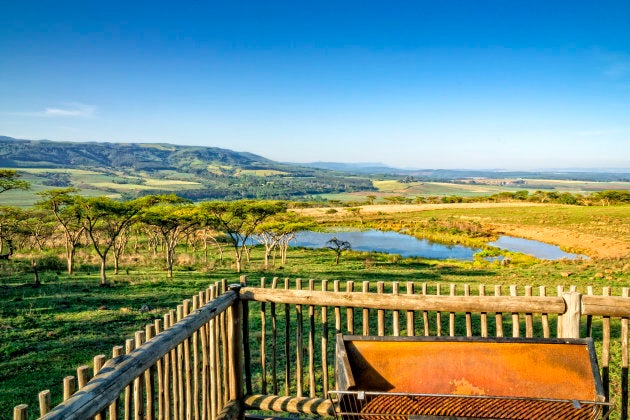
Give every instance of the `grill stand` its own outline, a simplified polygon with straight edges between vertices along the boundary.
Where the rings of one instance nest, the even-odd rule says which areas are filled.
[[[605,402],[592,340],[560,339],[502,339],[419,337],[386,337],[345,336],[338,334],[337,339],[336,376],[338,390],[328,392],[340,420],[402,420],[453,419],[586,420],[608,418],[612,405]],[[459,382],[460,375],[467,379],[453,393],[434,392]],[[523,361],[540,360],[540,366],[519,366]],[[482,368],[466,361],[477,356],[482,361]],[[512,395],[504,395],[513,388],[517,391]],[[559,369],[567,375],[559,375],[555,369]],[[439,369],[433,369],[430,364],[437,365]],[[436,374],[440,369],[447,374]],[[557,388],[557,394],[549,391]],[[460,352],[453,356],[450,352]]]

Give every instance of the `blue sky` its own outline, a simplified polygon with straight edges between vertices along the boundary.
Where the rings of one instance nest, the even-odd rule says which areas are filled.
[[[274,160],[296,162],[324,161],[379,162],[399,167],[493,169],[630,168],[630,3],[624,1],[320,1],[184,2],[7,0],[0,7],[0,134],[21,138],[77,141],[154,142],[212,146],[256,153]]]

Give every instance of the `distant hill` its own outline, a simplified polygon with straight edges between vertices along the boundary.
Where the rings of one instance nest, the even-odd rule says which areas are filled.
[[[231,150],[211,147],[178,146],[167,144],[123,143],[104,143],[90,142],[82,143],[16,139],[0,135],[0,166],[17,168],[22,167],[60,168],[71,167],[91,168],[100,167],[115,169],[152,170],[203,168],[209,164],[215,163],[248,169],[268,168],[277,164],[260,156],[249,153],[235,152]]]
[[[119,192],[123,196],[131,197],[153,193],[176,192],[181,196],[195,200],[216,198],[227,199],[250,198],[310,198],[319,194],[374,190],[371,181],[366,177],[348,175],[327,170],[276,162],[254,154],[213,147],[187,146],[168,144],[86,142],[63,142],[44,140],[26,140],[0,136],[0,167],[17,169],[28,173],[31,184],[52,187],[75,186],[94,194]],[[89,175],[77,176],[77,170],[89,171]]]
[[[314,168],[338,171],[343,172],[361,174],[399,174],[405,172],[405,170],[388,166],[380,163],[353,163],[331,162],[310,162],[301,164],[303,166]]]
[[[564,170],[536,172],[489,170],[405,169],[394,168],[378,163],[351,163],[319,162],[303,164],[279,163],[254,154],[213,147],[146,143],[66,142],[43,140],[26,140],[0,136],[0,168],[16,168],[33,187],[28,191],[10,191],[2,194],[2,201],[31,206],[37,199],[36,192],[51,188],[78,187],[83,195],[133,198],[148,194],[176,193],[180,196],[195,201],[213,199],[274,199],[315,200],[341,193],[347,200],[357,196],[346,194],[355,192],[391,194],[401,194],[398,188],[390,191],[380,183],[377,191],[372,181],[393,180],[405,185],[437,182],[468,186],[479,185],[503,186],[508,189],[522,188],[533,189],[567,188],[561,185],[554,186],[543,180],[598,182],[602,185],[585,185],[584,191],[626,187],[615,183],[630,181],[630,171],[582,170]],[[423,187],[418,192],[411,188],[404,189],[404,194],[436,194]]]
[[[331,170],[348,173],[368,175],[387,175],[409,180],[413,179],[428,182],[456,182],[467,179],[478,178],[498,179],[507,178],[551,179],[560,180],[615,182],[630,182],[630,169],[621,168],[617,169],[595,168],[591,169],[575,168],[534,171],[515,171],[496,169],[481,170],[463,169],[404,169],[389,166],[379,163],[308,162],[300,164],[308,167]]]

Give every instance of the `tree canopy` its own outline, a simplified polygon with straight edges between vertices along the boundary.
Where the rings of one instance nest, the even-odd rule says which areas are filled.
[[[30,184],[24,180],[20,180],[21,175],[14,170],[0,169],[0,193],[10,190],[16,189],[20,189],[25,190],[30,188]]]
[[[257,227],[269,217],[286,211],[287,207],[286,202],[278,201],[268,201],[240,200],[227,202],[221,201],[214,201],[204,202],[199,205],[200,216],[206,224],[215,227],[219,230],[224,231],[229,238],[235,255],[237,272],[240,272],[242,267],[242,253],[248,241],[254,233]]]

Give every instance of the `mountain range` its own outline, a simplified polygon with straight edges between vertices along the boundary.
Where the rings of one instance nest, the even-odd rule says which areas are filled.
[[[173,185],[177,185],[176,192],[181,196],[195,200],[217,198],[231,199],[244,198],[272,198],[276,199],[307,198],[320,194],[359,191],[370,191],[374,189],[369,178],[322,169],[276,162],[254,154],[213,147],[147,143],[65,142],[42,140],[26,140],[0,136],[0,167],[16,169],[28,173],[30,183],[59,187],[72,186],[95,188],[107,184],[106,177],[112,183],[125,186],[125,192],[130,197],[143,194],[173,192]],[[76,185],[80,177],[75,176],[78,170],[100,174],[102,179],[89,185]]]
[[[141,195],[176,192],[180,196],[193,200],[254,198],[259,199],[319,199],[321,195],[362,191],[371,192],[376,191],[372,181],[376,179],[397,179],[403,182],[423,181],[454,182],[479,178],[497,179],[510,178],[546,179],[592,181],[630,181],[630,171],[582,170],[566,170],[535,172],[488,170],[423,169],[400,169],[377,163],[314,162],[297,164],[277,162],[255,154],[214,147],[189,146],[159,143],[68,142],[44,140],[29,140],[0,136],[0,168],[12,168],[21,171],[35,190],[53,187],[77,187],[88,195],[118,194],[126,198],[133,198]]]

